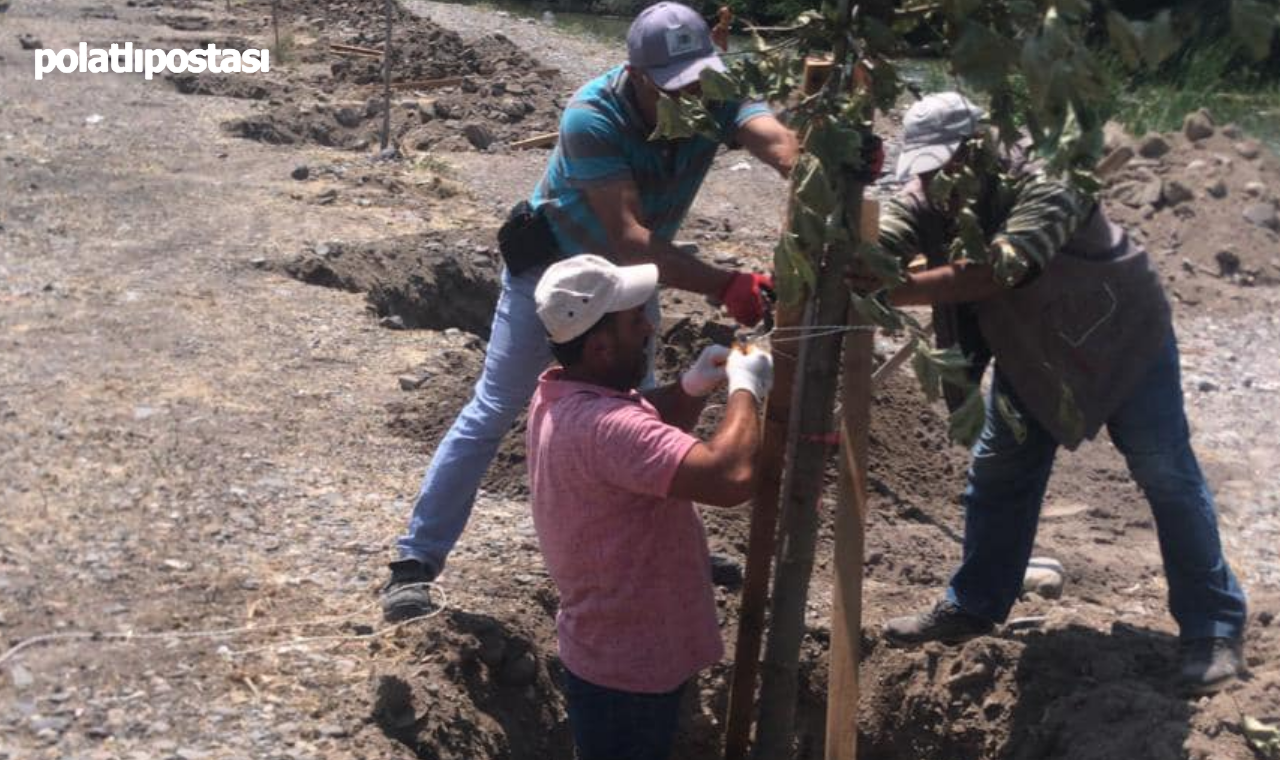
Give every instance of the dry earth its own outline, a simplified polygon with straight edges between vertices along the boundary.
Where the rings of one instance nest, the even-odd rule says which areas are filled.
[[[15,0],[0,20],[0,568],[0,645],[50,633],[67,637],[9,655],[0,666],[0,759],[55,758],[546,758],[570,756],[553,640],[554,591],[540,562],[526,504],[519,437],[506,444],[439,587],[446,604],[440,615],[391,632],[380,629],[375,594],[427,457],[477,375],[497,271],[491,234],[503,210],[535,182],[546,152],[509,152],[504,143],[547,128],[582,72],[612,65],[619,51],[530,25],[503,42],[484,12],[420,1],[410,8],[445,20],[399,19],[421,47],[413,76],[465,76],[470,83],[399,98],[394,122],[403,159],[375,162],[374,123],[381,118],[352,63],[334,68],[324,40],[369,46],[377,1],[347,0],[284,4],[291,57],[268,77],[153,81],[125,75],[58,75],[36,83],[17,35],[32,34],[49,47],[125,39],[163,45],[266,41],[267,3],[188,0]],[[900,376],[875,401],[867,562],[861,746],[869,758],[1251,758],[1238,728],[1242,712],[1279,721],[1280,479],[1273,416],[1280,394],[1277,233],[1243,219],[1275,207],[1280,180],[1276,159],[1221,131],[1197,144],[1171,135],[1167,154],[1131,164],[1107,191],[1111,207],[1151,248],[1174,294],[1195,443],[1219,499],[1227,551],[1250,593],[1249,679],[1212,698],[1185,700],[1172,691],[1175,644],[1150,514],[1105,441],[1059,460],[1036,550],[1063,560],[1069,577],[1063,599],[1026,598],[1014,613],[1046,620],[955,648],[887,649],[876,632],[884,618],[933,601],[959,553],[964,452],[945,445],[942,414]],[[728,153],[717,164],[684,232],[715,259],[761,265],[777,224],[781,183],[756,162]],[[830,585],[830,524],[823,528],[804,653],[800,755],[821,747]],[[663,366],[668,373],[729,327],[701,302],[668,294]],[[677,757],[713,757],[723,712],[727,664],[699,679]],[[726,640],[734,640],[737,597],[732,570],[745,549],[746,510],[706,511],[710,541],[728,565],[719,590]],[[528,75],[531,58],[562,69],[562,76]],[[494,143],[480,153],[466,126],[484,127]],[[201,632],[253,628],[225,637]]]

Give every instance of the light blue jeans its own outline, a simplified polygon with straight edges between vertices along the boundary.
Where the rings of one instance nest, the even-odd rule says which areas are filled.
[[[513,277],[504,267],[500,296],[496,308],[483,369],[470,399],[436,449],[415,502],[407,532],[397,543],[401,558],[412,558],[428,564],[438,572],[443,569],[447,556],[460,537],[471,512],[481,482],[501,442],[531,398],[541,373],[553,361],[545,330],[537,315],[533,292],[544,269],[538,268]],[[657,295],[646,307],[650,319],[656,326],[659,322]],[[653,341],[650,346],[650,372],[644,386],[653,385]]]
[[[1131,476],[1144,493],[1153,514],[1167,581],[1170,609],[1184,639],[1242,636],[1246,615],[1246,598],[1224,557],[1220,543],[1214,501],[1191,448],[1180,380],[1177,340],[1171,337],[1134,393],[1106,422],[1113,443],[1125,457]],[[1042,503],[1058,444],[1024,409],[997,365],[984,429],[974,451],[965,494],[965,532],[962,564],[951,579],[947,597],[968,613],[1002,623],[1021,592],[1023,575],[1031,554]],[[1007,395],[1028,427],[1025,440],[1020,444],[994,405],[994,393]]]

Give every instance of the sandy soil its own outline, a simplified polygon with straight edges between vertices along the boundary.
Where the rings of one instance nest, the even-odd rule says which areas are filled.
[[[370,45],[362,0],[285,5],[296,58],[249,86],[117,76],[55,76],[36,83],[17,35],[28,32],[55,49],[85,40],[196,44],[205,39],[264,41],[268,4],[207,2],[16,0],[0,20],[0,564],[0,645],[43,634],[108,633],[29,648],[0,663],[0,758],[550,758],[570,755],[554,645],[555,592],[542,567],[523,494],[523,453],[515,435],[506,443],[439,589],[447,603],[440,615],[391,632],[381,629],[375,594],[429,454],[478,374],[497,272],[492,235],[503,209],[532,187],[546,152],[511,152],[503,144],[546,127],[582,72],[547,51],[569,51],[579,67],[612,64],[619,52],[531,25],[480,45],[494,19],[451,5],[438,26],[406,17],[472,84],[405,97],[396,114],[403,160],[378,162],[364,86],[335,70],[321,40]],[[925,402],[904,374],[875,400],[867,565],[861,741],[864,757],[1250,758],[1238,726],[1242,713],[1280,721],[1280,632],[1273,620],[1280,598],[1280,465],[1271,415],[1280,392],[1277,235],[1241,219],[1248,206],[1275,203],[1280,181],[1276,160],[1220,133],[1198,144],[1173,135],[1164,157],[1132,163],[1108,190],[1109,205],[1151,248],[1174,295],[1195,444],[1218,498],[1228,553],[1251,594],[1250,678],[1214,698],[1182,699],[1172,691],[1175,644],[1150,514],[1105,441],[1059,459],[1036,550],[1062,560],[1069,576],[1063,599],[1024,598],[1013,614],[1046,618],[1038,628],[1008,631],[955,648],[888,649],[876,633],[884,618],[933,601],[959,554],[964,452],[945,445],[942,410]],[[720,158],[684,232],[710,257],[761,265],[778,222],[781,183],[756,162],[728,153]],[[830,585],[830,525],[823,528],[802,669],[800,756],[821,747]],[[662,369],[669,373],[729,327],[697,299],[667,294]],[[705,673],[689,703],[678,758],[713,757],[723,715],[727,663]],[[713,549],[731,563],[742,560],[746,510],[705,511]],[[727,642],[734,641],[737,593],[729,576],[718,592]],[[1182,182],[1193,196],[1176,204],[1140,192],[1156,180]],[[560,75],[499,74],[498,61],[526,62],[525,52]],[[301,137],[291,141],[240,139],[247,119]],[[495,143],[482,153],[463,128],[483,124]],[[513,83],[523,116],[497,119]],[[179,631],[187,638],[114,635]],[[200,632],[253,627],[225,637]],[[1221,178],[1225,197],[1207,192]]]

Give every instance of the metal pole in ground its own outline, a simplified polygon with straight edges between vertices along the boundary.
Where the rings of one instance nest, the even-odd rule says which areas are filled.
[[[391,99],[391,67],[392,45],[392,0],[385,0],[384,6],[385,12],[385,36],[382,54],[383,60],[384,107],[382,132],[380,146],[382,151],[386,150],[389,144]]]

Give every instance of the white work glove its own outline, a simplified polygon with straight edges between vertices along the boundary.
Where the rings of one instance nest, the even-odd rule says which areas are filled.
[[[680,384],[684,393],[692,397],[699,398],[707,396],[728,380],[725,367],[730,351],[728,347],[713,344],[703,349],[692,367],[681,375]]]
[[[746,347],[746,353],[736,348],[731,351],[726,366],[728,378],[728,391],[731,396],[736,390],[746,390],[752,393],[760,404],[766,400],[773,381],[773,365],[771,353],[753,345]]]

